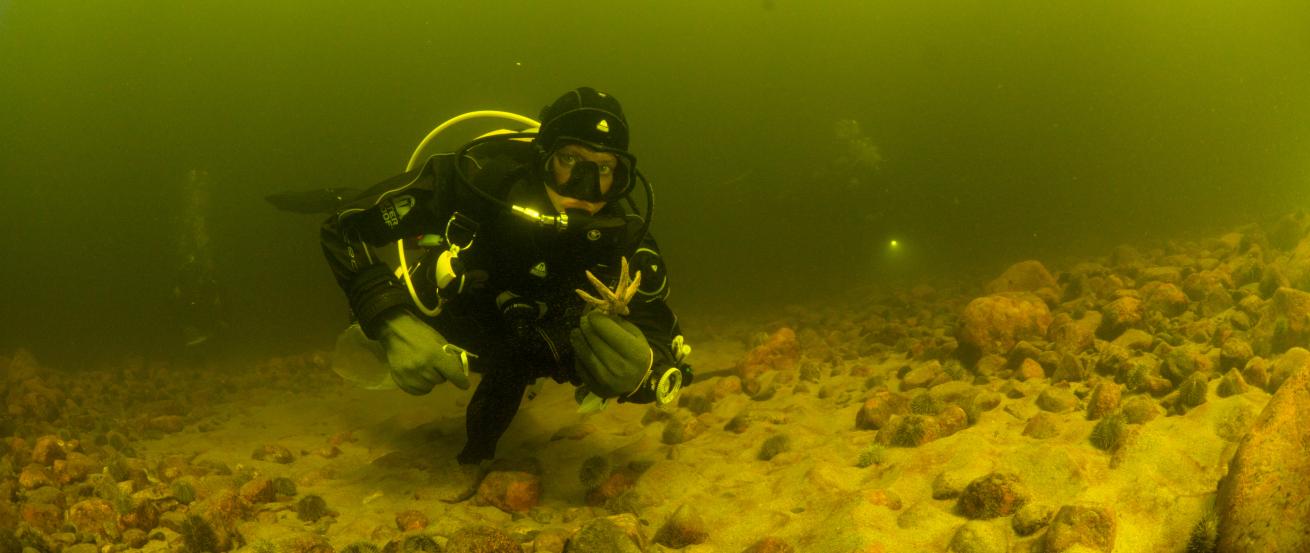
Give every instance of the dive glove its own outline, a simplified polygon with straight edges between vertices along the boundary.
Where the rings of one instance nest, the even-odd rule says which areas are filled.
[[[438,384],[449,381],[461,389],[469,388],[467,360],[468,354],[461,349],[452,345],[434,329],[410,313],[402,312],[385,319],[381,332],[381,339],[393,380],[399,388],[413,395],[427,394]]]
[[[589,391],[602,398],[626,396],[632,393],[648,378],[653,362],[653,353],[644,336],[635,325],[618,317],[594,310],[581,317],[579,328],[572,331],[570,337],[577,361],[578,375]]]

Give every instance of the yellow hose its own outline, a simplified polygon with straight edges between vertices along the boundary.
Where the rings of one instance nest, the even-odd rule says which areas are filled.
[[[447,120],[432,130],[418,145],[412,155],[406,167],[406,171],[413,170],[419,162],[421,154],[435,137],[451,126],[467,120],[481,118],[497,118],[510,120],[535,129],[540,126],[539,122],[527,117],[510,112],[491,110],[481,110],[462,114]],[[496,131],[497,134],[510,131]]]
[[[419,163],[422,153],[435,137],[448,128],[463,121],[481,118],[494,118],[505,119],[525,125],[530,128],[525,132],[533,132],[540,126],[538,122],[530,118],[510,112],[491,110],[481,110],[462,114],[447,120],[428,133],[415,149],[406,167],[406,172],[413,170]],[[399,266],[398,271],[403,279],[411,297],[415,304],[422,313],[430,317],[434,317],[440,313],[440,300],[435,308],[429,308],[421,301],[413,284],[407,262],[402,238],[396,242],[397,246]],[[511,133],[513,131],[501,130],[496,130],[481,136],[486,136]]]

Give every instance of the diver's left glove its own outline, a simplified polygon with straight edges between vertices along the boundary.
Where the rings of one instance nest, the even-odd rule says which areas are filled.
[[[653,362],[653,352],[640,330],[633,324],[618,317],[592,310],[581,318],[579,328],[572,331],[570,338],[577,362],[577,373],[589,391],[601,398],[627,396],[639,388],[649,376]]]
[[[392,378],[399,388],[413,395],[428,394],[436,384],[449,381],[461,389],[468,389],[468,354],[461,349],[448,343],[446,339],[434,329],[415,316],[405,311],[398,311],[394,314],[389,314],[382,324],[381,339],[391,371]]]

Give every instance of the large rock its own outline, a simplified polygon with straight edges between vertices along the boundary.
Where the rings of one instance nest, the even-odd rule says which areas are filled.
[[[1234,303],[1230,291],[1234,287],[1231,278],[1224,272],[1217,270],[1209,270],[1190,274],[1184,282],[1182,288],[1191,300],[1200,306],[1199,313],[1205,316],[1214,316],[1232,307]]]
[[[444,550],[448,553],[522,553],[522,548],[509,533],[495,527],[484,525],[477,525],[463,528],[455,532],[450,538]],[[422,550],[421,548],[406,546],[401,550]]]
[[[1282,272],[1289,285],[1304,290],[1310,290],[1310,236],[1303,235],[1282,265]]]
[[[526,513],[539,503],[542,488],[540,478],[533,473],[518,471],[492,471],[481,481],[477,494],[477,504],[493,506],[508,513]]]
[[[766,341],[752,349],[738,365],[736,369],[743,385],[743,389],[757,388],[757,381],[763,373],[773,370],[796,370],[800,352],[796,335],[791,328],[783,327],[769,336]]]
[[[1290,349],[1273,361],[1268,368],[1264,386],[1269,393],[1276,393],[1280,386],[1305,367],[1310,365],[1310,351],[1299,347],[1295,347]]]
[[[795,553],[795,549],[788,543],[777,537],[768,536],[759,540],[741,553]]]
[[[67,454],[64,441],[53,435],[47,435],[38,438],[35,443],[32,450],[32,461],[48,467],[53,465],[55,460],[65,459]]]
[[[1086,415],[1087,420],[1098,420],[1120,408],[1122,391],[1122,386],[1111,381],[1103,381],[1095,386],[1087,402]]]
[[[641,526],[636,517],[630,514],[623,514],[609,517],[592,519],[583,524],[570,538],[565,548],[565,553],[639,553],[648,549],[648,542],[641,530]]]
[[[1045,300],[1056,301],[1060,297],[1059,284],[1043,264],[1035,260],[1029,260],[1017,263],[1011,266],[1000,276],[988,284],[986,288],[987,292],[993,294],[1007,292],[1030,292]]]
[[[910,413],[910,401],[907,397],[885,389],[879,389],[874,391],[857,412],[855,425],[856,429],[869,430],[879,430],[890,420],[893,415],[904,415]]]
[[[1131,296],[1123,296],[1104,305],[1101,310],[1102,318],[1102,323],[1099,330],[1104,338],[1113,339],[1128,329],[1139,326],[1142,322],[1144,308],[1141,300]]]
[[[14,384],[30,379],[37,378],[45,372],[29,350],[20,348],[9,356],[0,356],[0,373],[4,376],[3,380]]]
[[[1074,320],[1069,314],[1063,313],[1055,315],[1048,331],[1050,341],[1054,344],[1056,350],[1071,353],[1079,353],[1092,347],[1095,340],[1095,334],[1101,323],[1102,317],[1098,312],[1092,311],[1084,315],[1082,319]]]
[[[691,545],[703,543],[708,539],[709,533],[705,522],[697,510],[694,504],[684,503],[678,507],[662,527],[658,531],[653,539],[654,542],[676,549],[681,549]]]
[[[1028,501],[1029,495],[1016,474],[995,472],[976,479],[964,488],[957,503],[957,512],[970,519],[989,519],[1012,514]]]
[[[1240,257],[1231,258],[1220,267],[1230,276],[1234,286],[1239,288],[1252,283],[1259,283],[1264,272],[1265,266],[1263,259],[1263,254],[1257,246]]]
[[[1293,347],[1310,348],[1310,293],[1285,287],[1276,290],[1265,308],[1257,325],[1252,331],[1252,345],[1257,355],[1266,357],[1279,354]]]
[[[881,428],[875,437],[875,441],[880,444],[902,447],[916,447],[936,439],[944,435],[940,422],[935,417],[924,415],[912,414],[908,415],[893,415],[889,421]]]
[[[109,531],[117,531],[118,514],[112,504],[104,499],[93,498],[80,501],[70,506],[67,513],[66,521],[80,529],[84,529],[88,532],[97,533],[103,536],[107,536]]]
[[[1295,248],[1306,235],[1307,227],[1310,223],[1310,219],[1304,212],[1294,212],[1281,217],[1269,225],[1267,229],[1268,240],[1270,245],[1280,250],[1289,250]]]
[[[1142,286],[1141,293],[1146,309],[1150,311],[1157,311],[1169,317],[1174,317],[1182,314],[1188,308],[1189,300],[1185,292],[1175,284],[1166,282],[1151,282]]]
[[[1115,511],[1108,506],[1082,504],[1063,506],[1054,517],[1040,542],[1040,551],[1047,553],[1057,553],[1076,550],[1089,551],[1113,552],[1117,525]]]
[[[1053,317],[1044,301],[1032,294],[1007,292],[973,299],[965,308],[960,318],[957,338],[961,345],[961,353],[970,363],[984,354],[1006,355],[1020,340],[1044,340]]]
[[[1177,266],[1155,266],[1142,269],[1138,275],[1138,280],[1148,283],[1158,283],[1175,284],[1182,281],[1183,275],[1183,269]]]
[[[9,383],[4,403],[7,414],[20,420],[29,418],[52,423],[59,418],[65,406],[65,394],[54,386],[50,386],[43,379],[35,377],[16,382],[13,375],[5,375]],[[39,370],[35,368],[25,368],[28,360],[20,356],[21,350],[10,363],[10,369],[21,373]],[[31,366],[35,367],[35,361],[31,360]]]
[[[63,511],[56,505],[27,503],[22,505],[20,509],[21,519],[32,528],[48,533],[53,533],[63,526]],[[22,551],[22,549],[15,549],[11,551]]]
[[[1219,519],[1219,551],[1240,553],[1310,551],[1310,526],[1304,523],[1310,519],[1310,456],[1305,455],[1310,449],[1310,364],[1291,376],[1273,396],[1240,444],[1229,465],[1229,471],[1219,485],[1215,506]]]
[[[1009,550],[1009,531],[996,525],[978,521],[969,521],[956,530],[947,549],[948,553],[1004,553]]]

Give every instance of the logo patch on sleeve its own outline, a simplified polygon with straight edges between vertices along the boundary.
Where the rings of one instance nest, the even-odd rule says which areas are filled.
[[[531,269],[530,274],[536,277],[541,278],[545,278],[547,275],[547,267],[545,261],[539,262]]]
[[[415,203],[415,199],[411,196],[407,195],[402,195],[391,199],[379,205],[384,223],[393,228],[397,227],[401,219],[411,210]]]

